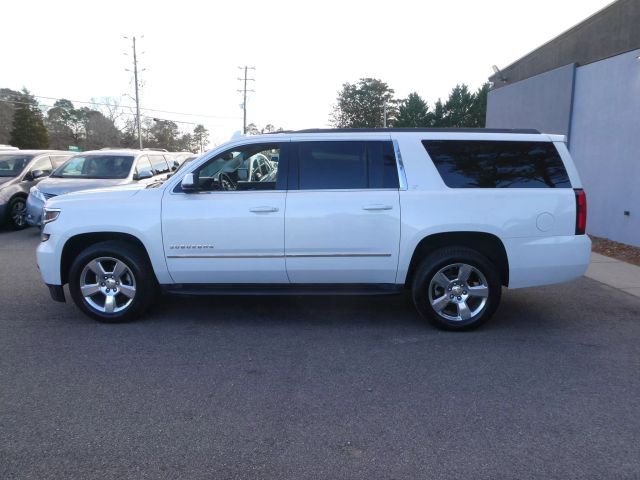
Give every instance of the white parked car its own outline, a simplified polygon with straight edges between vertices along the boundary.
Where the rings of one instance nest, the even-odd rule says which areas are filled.
[[[586,198],[563,138],[527,130],[477,130],[381,129],[377,130],[313,130],[238,138],[200,157],[163,183],[157,182],[144,189],[113,189],[68,194],[48,200],[44,209],[44,227],[36,261],[54,299],[64,301],[64,284],[79,308],[96,319],[113,322],[135,319],[153,304],[154,295],[161,291],[185,294],[262,294],[395,293],[410,289],[416,308],[425,318],[441,328],[461,330],[477,327],[490,317],[499,305],[502,287],[521,288],[569,281],[584,274],[590,259],[591,243],[585,234]]]

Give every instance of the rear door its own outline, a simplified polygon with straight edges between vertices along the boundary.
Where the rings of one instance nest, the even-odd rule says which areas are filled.
[[[377,140],[326,140],[292,141],[291,146],[296,158],[291,164],[285,223],[285,249],[287,273],[291,282],[300,284],[329,283],[395,283],[400,235],[400,217],[398,172],[392,142],[388,138]]]

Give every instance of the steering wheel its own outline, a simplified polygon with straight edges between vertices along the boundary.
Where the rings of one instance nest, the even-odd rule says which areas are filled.
[[[221,190],[230,191],[236,190],[237,189],[237,185],[231,178],[227,173],[221,173],[219,176],[219,182]]]

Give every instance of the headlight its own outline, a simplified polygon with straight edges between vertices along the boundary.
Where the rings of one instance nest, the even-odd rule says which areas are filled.
[[[36,187],[38,186],[32,186],[30,190],[30,194],[34,196],[34,197],[43,202],[47,201],[41,191]]]
[[[50,208],[44,207],[43,209],[42,224],[44,225],[53,221],[57,220],[61,212],[62,211],[58,208]]]

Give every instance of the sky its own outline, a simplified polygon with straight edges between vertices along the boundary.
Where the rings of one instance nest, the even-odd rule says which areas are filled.
[[[462,82],[476,90],[492,73],[492,64],[503,68],[612,2],[608,0],[538,0],[534,2],[500,0],[322,1],[171,1],[58,1],[4,0],[2,9],[0,87],[19,89],[26,86],[34,95],[83,101],[108,97],[130,106],[134,88],[132,73],[131,37],[136,35],[141,73],[141,107],[144,115],[178,122],[184,132],[201,122],[210,130],[211,146],[224,142],[242,128],[240,66],[249,65],[253,92],[248,93],[247,120],[263,127],[268,123],[287,129],[329,127],[329,114],[343,83],[374,76],[388,83],[399,99],[415,91],[431,104]],[[40,98],[43,105],[52,105],[55,100]]]

